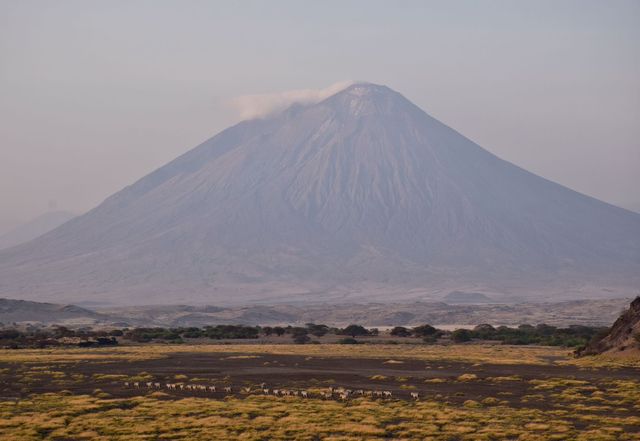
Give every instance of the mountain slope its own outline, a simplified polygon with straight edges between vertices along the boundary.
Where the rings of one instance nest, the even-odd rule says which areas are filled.
[[[33,242],[0,253],[0,295],[70,301],[107,297],[112,301],[132,303],[218,302],[223,303],[337,301],[347,299],[401,300],[442,296],[453,290],[494,293],[499,295],[587,297],[625,295],[640,276],[640,215],[600,202],[534,175],[500,159],[434,119],[395,92],[383,86],[358,83],[315,105],[298,105],[267,119],[246,121],[228,129],[107,199],[98,207]]]
[[[14,246],[27,242],[48,232],[56,228],[76,216],[70,212],[62,211],[54,211],[45,213],[30,221],[23,224],[0,236],[0,249],[8,248]]]

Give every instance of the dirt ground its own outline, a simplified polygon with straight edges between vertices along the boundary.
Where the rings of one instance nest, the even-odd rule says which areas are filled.
[[[219,398],[229,394],[221,392],[223,386],[231,386],[234,394],[239,395],[242,388],[248,387],[256,394],[261,383],[266,383],[267,388],[299,390],[339,387],[355,390],[391,391],[395,399],[411,399],[410,392],[417,392],[421,399],[434,399],[454,404],[472,400],[481,401],[488,397],[496,397],[514,407],[548,408],[554,404],[550,399],[522,400],[534,392],[532,382],[559,378],[582,381],[595,385],[613,380],[638,380],[639,370],[632,368],[612,369],[582,369],[574,366],[542,365],[524,365],[477,364],[458,362],[411,360],[386,360],[382,358],[344,358],[265,354],[240,354],[235,352],[210,354],[196,353],[177,353],[161,359],[125,362],[104,360],[40,365],[34,362],[27,365],[0,362],[1,381],[0,394],[1,399],[19,399],[33,393],[54,392],[69,390],[75,394],[91,393],[98,388],[118,398],[147,393],[144,389],[126,388],[123,377],[132,378],[142,375],[148,382],[217,385],[218,392],[214,393],[163,389],[169,399],[197,395]],[[46,367],[47,371],[62,372],[73,381],[53,380],[48,375],[34,375],[26,388],[20,377],[27,370],[37,371]],[[537,395],[549,396],[554,390],[534,390]],[[123,375],[122,380],[102,376]],[[476,378],[459,378],[466,374],[473,374]]]

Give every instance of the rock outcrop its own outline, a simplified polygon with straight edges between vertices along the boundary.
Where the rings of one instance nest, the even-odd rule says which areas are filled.
[[[578,355],[589,355],[606,354],[640,350],[640,295],[631,302],[629,309],[624,312],[615,322],[608,333],[603,337],[592,342],[583,349],[578,352]]]

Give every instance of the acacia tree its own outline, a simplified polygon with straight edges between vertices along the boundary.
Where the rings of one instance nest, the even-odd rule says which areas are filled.
[[[304,344],[309,342],[310,340],[307,329],[306,328],[298,327],[293,327],[295,328],[291,328],[291,333],[294,343],[299,344]]]
[[[273,334],[274,330],[273,328],[269,326],[264,326],[266,327],[262,327],[262,332],[263,332],[265,336],[269,336]]]
[[[452,338],[454,342],[459,343],[467,342],[471,340],[472,335],[470,330],[464,329],[456,329],[452,334]]]
[[[369,331],[367,329],[360,325],[354,324],[352,324],[343,329],[341,333],[345,335],[349,335],[354,338],[357,336],[364,336],[369,335]]]
[[[393,336],[404,337],[408,337],[411,335],[411,331],[408,329],[404,327],[400,326],[397,326],[392,329],[390,334]]]
[[[310,334],[311,334],[317,337],[321,337],[325,335],[328,331],[328,326],[322,324],[318,325],[313,323],[307,323],[306,326]]]
[[[435,327],[434,327],[428,324],[427,324],[419,326],[415,327],[414,327],[412,331],[414,335],[421,337],[432,336],[439,332],[438,331]]]

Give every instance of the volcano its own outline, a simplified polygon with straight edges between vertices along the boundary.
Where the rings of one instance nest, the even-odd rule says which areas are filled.
[[[125,304],[200,303],[222,304],[391,301],[440,299],[452,292],[480,292],[497,301],[616,297],[630,296],[640,282],[640,215],[597,200],[537,176],[499,158],[425,113],[397,92],[379,84],[357,83],[316,104],[296,104],[278,114],[242,122],[229,128],[115,194],[89,212],[28,243],[0,252],[0,296],[54,302],[103,301]]]

